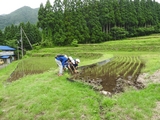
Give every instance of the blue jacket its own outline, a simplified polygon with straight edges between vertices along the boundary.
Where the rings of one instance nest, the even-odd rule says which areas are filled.
[[[61,61],[63,67],[64,67],[68,59],[66,57],[62,56],[58,57],[55,58],[60,61]]]

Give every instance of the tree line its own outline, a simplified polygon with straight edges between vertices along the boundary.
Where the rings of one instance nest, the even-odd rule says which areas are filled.
[[[87,43],[98,43],[111,40],[116,40],[123,39],[127,37],[131,37],[147,35],[160,32],[160,4],[154,0],[55,0],[52,5],[49,0],[47,0],[45,5],[41,4],[38,13],[38,20],[37,25],[32,25],[28,23],[24,25],[27,34],[30,38],[32,44],[39,44],[42,46],[47,47],[54,46],[75,45],[78,43],[84,44]],[[18,33],[19,31],[19,27],[12,29],[15,25],[9,26],[11,27],[6,27],[4,33],[0,30],[0,43],[5,42],[2,40],[8,41],[12,40],[13,38],[20,39]],[[29,50],[29,43],[27,48]],[[17,29],[17,33],[14,33],[16,30]],[[4,38],[2,39],[2,34]]]
[[[160,28],[159,24],[160,18],[160,4],[153,0],[55,0],[52,6],[49,0],[48,0],[45,5],[41,4],[38,14],[38,21],[37,25],[42,29],[42,43],[47,46],[50,45],[69,45],[77,42],[80,43],[98,43],[111,40],[124,39],[122,38],[129,37],[147,35],[160,32],[159,28]]]
[[[41,33],[37,26],[32,24],[29,22],[28,21],[25,25],[25,23],[21,23],[18,25],[13,25],[13,24],[10,26],[5,27],[5,30],[4,31],[0,30],[0,45],[8,45],[15,48],[20,49],[21,49],[21,42],[23,39],[24,48],[22,49],[27,50],[33,49],[32,48],[29,43],[27,39],[29,39],[30,43],[34,46],[36,45],[40,45],[41,39]],[[23,33],[21,32],[21,28],[23,28]]]

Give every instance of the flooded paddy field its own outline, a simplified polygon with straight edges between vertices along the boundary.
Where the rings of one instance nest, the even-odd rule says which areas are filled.
[[[107,91],[112,93],[116,93],[123,92],[125,87],[129,86],[133,86],[139,89],[144,88],[144,86],[141,82],[137,81],[137,79],[141,71],[141,70],[144,66],[144,62],[141,60],[139,56],[117,56],[113,58],[112,59],[103,61],[98,63],[82,67],[81,68],[80,72],[76,75],[72,76],[71,80],[72,79],[75,80],[79,80],[90,85],[95,89],[98,90],[102,90]]]

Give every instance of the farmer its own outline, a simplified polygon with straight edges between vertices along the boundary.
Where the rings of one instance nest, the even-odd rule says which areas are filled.
[[[63,74],[63,70],[65,67],[66,61],[67,63],[68,57],[65,55],[57,55],[55,58],[55,60],[57,64],[59,67],[59,71],[58,76],[62,76]]]
[[[80,60],[79,59],[75,59],[75,60],[71,57],[69,57],[70,62],[69,60],[67,67],[70,71],[72,74],[78,73],[78,69],[77,71],[78,68],[78,64],[80,63]]]

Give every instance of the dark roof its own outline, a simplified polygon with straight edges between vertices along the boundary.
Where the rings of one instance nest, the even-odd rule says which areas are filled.
[[[1,51],[5,50],[9,50],[14,51],[15,49],[8,46],[1,46],[0,44],[0,50],[3,50]]]

